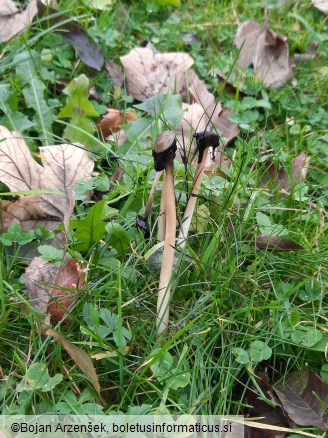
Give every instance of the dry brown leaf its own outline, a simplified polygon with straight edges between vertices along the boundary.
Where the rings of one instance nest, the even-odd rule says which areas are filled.
[[[305,52],[304,53],[300,53],[298,52],[294,53],[294,59],[295,63],[299,63],[301,62],[313,60],[315,58],[319,45],[320,44],[316,41],[313,41],[310,48]]]
[[[305,181],[311,157],[302,152],[302,153],[293,159],[291,165],[291,173],[290,178],[285,170],[271,160],[267,160],[265,163],[265,173],[261,180],[261,185],[273,186],[274,189],[282,190],[280,189],[289,190],[293,186],[304,181]]]
[[[113,134],[108,136],[107,139],[109,141],[113,141],[111,142],[117,143],[118,146],[121,146],[127,139],[128,141],[128,137],[123,130],[119,130],[119,131]]]
[[[120,89],[123,85],[124,73],[122,69],[122,68],[112,61],[107,61],[105,65],[108,75],[111,80],[112,84]]]
[[[56,323],[62,320],[65,316],[66,312],[74,303],[78,295],[78,290],[83,284],[83,280],[81,267],[72,258],[58,269],[55,277],[53,283],[55,285],[49,292],[51,298],[48,307],[48,313],[50,314],[52,323]],[[70,322],[71,318],[66,316],[66,321]]]
[[[323,12],[327,15],[328,15],[328,0],[312,0],[312,4],[318,9]]]
[[[201,105],[203,109],[206,122],[210,124],[208,128],[210,131],[212,121],[216,120],[222,110],[222,107],[220,103],[215,101],[213,94],[208,91],[204,81],[199,80],[192,85],[189,89],[191,95],[193,99],[193,101]]]
[[[258,422],[268,425],[272,425],[280,427],[287,427],[287,423],[285,419],[282,411],[279,405],[279,400],[274,395],[272,387],[263,373],[258,373],[256,380],[258,386],[262,391],[266,398],[276,404],[275,408],[272,404],[267,403],[259,393],[259,391],[255,388],[248,388],[246,391],[246,398],[248,407],[247,410],[247,416],[253,417],[258,417],[262,418]],[[252,428],[246,425],[245,434],[245,438],[283,438],[287,435],[284,431],[274,430],[268,430]]]
[[[28,5],[26,9],[22,11],[16,7],[13,1],[9,0],[0,0],[0,42],[4,42],[8,40],[17,34],[21,32],[32,23],[33,19],[38,11],[37,4],[37,0],[32,0]]]
[[[102,131],[104,137],[107,137],[113,133],[119,131],[122,125],[130,121],[134,121],[138,118],[136,114],[130,111],[124,113],[116,109],[108,108],[107,113],[102,118],[101,122],[97,124],[97,128]]]
[[[177,145],[178,147],[176,157],[178,159],[182,159],[187,158],[194,153],[196,147],[196,143],[193,137],[193,132],[201,132],[205,130],[206,126],[206,121],[204,115],[204,111],[201,105],[197,103],[190,104],[182,103],[183,113],[183,117],[176,131]]]
[[[201,105],[197,103],[190,104],[183,103],[182,107],[184,111],[183,117],[176,131],[177,145],[178,147],[176,155],[176,159],[181,160],[190,160],[196,149],[196,143],[192,133],[205,131],[208,124],[207,117]],[[223,147],[221,144],[219,147],[215,149],[214,160],[213,159],[213,153],[211,149],[208,152],[207,160],[204,169],[205,173],[210,174],[214,173],[222,176],[226,175],[220,170],[217,169],[222,166],[229,168],[231,167],[231,162],[222,155]]]
[[[241,50],[237,61],[239,66],[246,67],[253,65],[254,71],[257,76],[262,79],[265,84],[273,88],[279,88],[293,76],[292,67],[292,60],[289,53],[289,48],[284,38],[278,35],[270,29],[261,25],[254,21],[245,21],[238,29],[235,42],[237,48]]]
[[[303,426],[316,427],[322,430],[328,431],[328,415],[327,411],[328,395],[328,387],[317,373],[307,368],[299,371],[295,371],[284,377],[283,382],[275,385],[274,389],[282,404],[282,408],[297,425]]]
[[[237,137],[240,131],[238,124],[229,120],[229,118],[234,112],[230,109],[224,109],[219,115],[218,117],[213,119],[211,123],[220,136],[221,142],[226,146]]]
[[[257,247],[269,251],[277,252],[280,251],[304,251],[303,247],[288,239],[282,237],[270,235],[260,235],[256,236],[255,245]]]
[[[101,394],[101,390],[99,380],[95,369],[91,359],[87,353],[83,350],[61,336],[56,330],[48,329],[45,334],[52,337],[59,342],[80,369],[90,380],[101,401],[102,399]]]
[[[225,85],[224,89],[232,93],[236,93],[237,91],[237,87],[222,73],[216,70],[215,69],[213,73],[214,73],[218,79],[218,81],[225,84]],[[238,87],[238,95],[241,97],[245,97],[253,93],[247,93]]]
[[[121,61],[124,67],[128,93],[138,100],[143,101],[149,97],[170,92],[180,93],[185,86],[186,80],[186,73],[194,62],[190,55],[181,52],[175,53],[155,53],[151,48],[134,48],[128,54],[121,57]]]
[[[50,298],[49,289],[45,284],[53,284],[54,279],[58,268],[57,266],[51,264],[39,257],[35,257],[27,268],[24,274],[24,281],[26,289],[30,299],[31,305],[45,315],[47,312],[48,303]]]
[[[0,126],[0,181],[7,185],[11,191],[36,190],[44,190],[55,191],[56,193],[27,196],[7,206],[7,210],[4,214],[2,220],[7,227],[12,223],[22,222],[22,227],[26,230],[33,228],[39,223],[51,228],[66,217],[66,222],[74,207],[74,194],[72,188],[75,181],[90,178],[95,163],[88,156],[87,152],[82,148],[69,144],[43,147],[39,148],[42,165],[38,164],[33,158],[24,140],[19,132],[9,132],[6,127]]]
[[[223,153],[224,146],[220,145],[215,149],[214,156],[214,161],[211,152],[209,152],[204,170],[204,172],[208,175],[215,175],[220,176],[224,178],[228,178],[224,170],[224,168],[231,169],[232,165],[231,161],[225,157],[224,152]]]
[[[64,319],[69,323],[72,319],[67,315],[67,311],[74,303],[78,295],[78,289],[83,285],[82,268],[72,258],[59,267],[45,261],[39,257],[35,257],[26,270],[24,276],[24,281],[27,293],[30,299],[32,306],[44,314],[49,314],[51,322],[56,323]]]

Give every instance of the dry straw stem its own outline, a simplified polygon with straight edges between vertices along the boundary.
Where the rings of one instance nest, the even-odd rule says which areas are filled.
[[[169,313],[169,305],[171,286],[171,282],[173,270],[175,251],[176,229],[176,212],[174,184],[173,162],[176,149],[176,139],[174,133],[170,131],[164,131],[156,140],[153,154],[155,162],[155,170],[159,171],[165,169],[162,194],[161,208],[165,207],[165,233],[163,259],[160,275],[157,308],[157,326],[158,334],[161,334],[168,327]]]

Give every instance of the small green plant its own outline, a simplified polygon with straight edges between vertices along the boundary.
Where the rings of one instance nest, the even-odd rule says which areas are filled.
[[[237,362],[244,365],[251,364],[256,364],[265,360],[269,360],[272,354],[272,349],[265,342],[259,341],[253,341],[250,345],[249,349],[247,350],[238,347],[233,349],[233,353],[235,356]]]
[[[108,341],[110,340],[114,341],[115,345],[119,347],[125,348],[127,341],[131,340],[131,331],[124,327],[120,327],[120,322],[118,316],[107,309],[102,308],[98,311],[91,303],[85,303],[83,307],[83,317],[88,327],[95,335],[100,337],[100,339]],[[86,332],[82,327],[82,331],[90,336],[90,331]],[[121,341],[119,338],[120,329],[121,331]]]

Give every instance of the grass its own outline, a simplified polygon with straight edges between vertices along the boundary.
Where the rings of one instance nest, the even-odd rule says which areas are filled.
[[[105,199],[117,210],[115,222],[123,227],[130,243],[121,253],[114,252],[108,235],[84,252],[75,253],[72,243],[69,250],[90,269],[84,287],[71,316],[73,320],[68,326],[58,323],[56,329],[66,338],[90,354],[107,353],[105,358],[94,360],[106,405],[101,406],[92,386],[59,345],[41,334],[40,316],[25,296],[22,275],[31,256],[22,254],[19,246],[2,246],[0,346],[0,410],[4,413],[94,413],[105,412],[219,414],[243,414],[247,405],[247,392],[257,384],[257,376],[263,371],[271,383],[283,379],[289,372],[309,366],[318,373],[326,362],[328,308],[326,294],[328,245],[323,213],[327,208],[327,101],[326,84],[328,72],[326,40],[327,24],[324,15],[307,3],[296,2],[284,11],[273,7],[269,12],[269,24],[278,33],[286,36],[292,51],[308,49],[314,39],[320,43],[315,60],[297,64],[293,80],[277,91],[267,90],[248,73],[245,83],[248,91],[256,90],[256,98],[270,101],[271,110],[261,108],[258,118],[248,131],[244,129],[227,152],[233,163],[227,179],[205,176],[197,211],[204,208],[207,213],[205,224],[198,217],[196,229],[188,241],[188,254],[180,265],[173,282],[169,330],[160,342],[156,341],[156,306],[159,271],[146,261],[148,252],[156,242],[156,215],[159,209],[160,190],[156,191],[152,219],[153,234],[149,242],[134,227],[136,213],[145,206],[154,173],[149,149],[142,158],[133,151],[118,161],[124,169],[124,176]],[[243,115],[238,94],[231,94],[207,71],[217,68],[239,84],[245,74],[234,67],[237,53],[233,43],[237,24],[248,19],[264,21],[262,2],[197,1],[186,0],[180,8],[159,8],[155,3],[117,2],[110,12],[97,12],[74,2],[59,2],[59,9],[80,20],[103,49],[105,58],[115,61],[145,40],[150,41],[161,51],[188,50],[195,61],[196,72],[225,107],[230,107]],[[120,94],[110,84],[104,71],[98,72],[77,61],[72,47],[63,43],[60,35],[36,23],[25,34],[2,47],[1,85],[8,84],[17,93],[16,103],[10,100],[13,110],[19,111],[33,121],[37,114],[24,102],[22,78],[15,78],[17,53],[33,50],[38,54],[51,57],[36,69],[45,88],[45,99],[56,115],[65,103],[66,95],[54,93],[53,79],[71,79],[85,73],[101,96],[103,104],[124,110],[134,104],[123,89]],[[297,186],[284,196],[261,185],[264,155],[290,169],[291,160],[302,151],[312,156],[305,187]],[[268,252],[252,245],[259,230],[256,216],[260,212],[269,215],[272,223],[284,227],[290,239],[304,246],[304,252]],[[40,362],[46,364],[51,377],[61,373],[62,381],[45,393],[40,389],[19,389],[32,365]],[[270,358],[239,363],[238,348],[251,354],[254,341],[260,341],[272,350]],[[104,178],[110,178],[118,162],[100,147],[96,168]],[[183,211],[186,195],[184,166],[175,163],[176,195],[180,199],[179,210]],[[102,337],[100,309],[108,309],[117,316],[114,330]],[[296,341],[295,330],[300,327],[305,333],[310,328],[323,335],[319,343]],[[24,134],[32,150],[42,143],[37,128],[29,128]],[[178,31],[187,31],[196,34],[201,42],[186,47]],[[75,217],[84,218],[92,204],[78,202]],[[52,125],[55,137],[62,139],[64,125],[55,121]],[[305,296],[306,288],[320,291],[314,299]],[[190,189],[193,175],[191,170],[187,179]],[[117,154],[121,153],[116,145],[108,145]]]

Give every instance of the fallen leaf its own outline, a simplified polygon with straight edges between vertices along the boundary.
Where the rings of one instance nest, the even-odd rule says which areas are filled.
[[[70,259],[59,267],[57,265],[51,264],[39,257],[35,257],[24,273],[24,281],[27,293],[30,299],[32,306],[45,315],[49,314],[51,323],[56,323],[65,318],[68,323],[72,319],[67,315],[67,311],[74,303],[78,295],[79,289],[83,283],[82,271],[80,265],[76,263],[73,259]]]
[[[218,71],[214,71],[214,73],[218,79],[219,82],[223,82],[224,84],[224,89],[232,93],[237,93],[237,89],[238,91],[238,95],[242,97],[245,97],[252,93],[247,93],[238,87],[238,88],[222,73]]]
[[[293,76],[292,65],[293,63],[289,53],[289,48],[284,38],[278,35],[270,29],[261,25],[254,21],[245,21],[238,29],[235,43],[240,52],[237,62],[239,66],[246,67],[253,66],[255,74],[268,86],[275,88],[279,88]]]
[[[177,145],[176,159],[181,160],[184,162],[188,162],[195,152],[196,148],[196,142],[192,135],[196,132],[200,132],[205,131],[208,124],[208,120],[203,108],[199,103],[194,103],[190,105],[185,103],[182,104],[183,112],[183,117],[176,131]],[[218,169],[223,166],[230,168],[232,163],[223,156],[223,149],[224,145],[221,145],[215,149],[213,161],[213,152],[210,147],[207,159],[204,170],[206,174],[211,174],[215,173],[219,175],[225,176],[224,172]],[[218,125],[223,118],[218,117],[216,122],[212,122]]]
[[[21,10],[17,8],[14,2],[10,0],[0,0],[0,42],[4,42],[8,40],[28,27],[32,22],[34,18],[38,11],[37,4],[37,0],[32,0],[28,5],[25,10]]]
[[[326,407],[328,404],[328,387],[319,376],[319,375],[307,368],[300,371],[293,372],[286,376],[283,383],[277,384],[273,387],[282,404],[282,406],[288,415],[296,424],[301,426],[316,427],[322,430],[328,430],[328,415]]]
[[[247,410],[249,417],[264,417],[256,422],[283,427],[289,426],[286,422],[282,411],[279,406],[273,406],[264,400],[262,395],[259,394],[255,388],[248,388],[245,394],[248,406]],[[246,438],[283,438],[286,436],[286,432],[272,430],[258,429],[247,426],[246,429]],[[277,401],[272,387],[264,376],[262,378],[260,373],[256,381],[258,385],[267,399],[277,404]]]
[[[33,158],[24,140],[19,133],[15,131],[11,132],[1,125],[0,127],[0,179],[11,191],[42,190],[54,191],[56,193],[27,196],[7,207],[7,212],[3,213],[2,221],[8,226],[12,223],[21,223],[25,230],[32,229],[36,224],[41,223],[50,228],[57,224],[65,218],[72,213],[74,206],[72,187],[75,181],[89,178],[93,170],[94,163],[83,148],[68,144],[39,147],[42,165],[38,164]]]
[[[305,181],[311,157],[306,155],[303,151],[301,154],[294,158],[293,158],[291,166],[292,174],[292,183],[295,184]]]
[[[74,47],[76,51],[77,55],[83,63],[92,68],[100,71],[104,63],[104,58],[100,48],[94,41],[89,42],[89,37],[85,30],[77,23],[71,22],[65,25],[64,29],[69,31],[63,35],[65,40],[71,43]]]
[[[47,309],[50,296],[48,290],[47,284],[52,284],[56,274],[58,267],[49,263],[43,259],[39,257],[35,257],[27,268],[24,274],[24,281],[26,289],[30,299],[31,305],[36,309],[45,315],[47,313]]]
[[[66,311],[73,305],[78,295],[78,290],[83,284],[83,280],[81,267],[72,259],[70,259],[58,269],[53,282],[54,286],[50,289],[49,293],[51,297],[48,307],[48,313],[50,314],[52,323],[56,323],[65,318]],[[71,318],[68,316],[66,316],[66,321],[70,322]]]
[[[107,113],[102,118],[101,122],[97,124],[97,128],[102,131],[104,137],[107,137],[113,133],[119,131],[122,125],[130,121],[134,121],[138,118],[136,114],[130,111],[124,113],[116,109],[108,108]]]
[[[217,119],[219,115],[222,110],[222,107],[220,103],[215,101],[213,94],[208,91],[206,86],[204,82],[199,80],[192,85],[189,90],[194,102],[199,103],[202,107],[204,112],[204,116],[206,121],[209,126],[208,130],[210,130],[212,121]]]
[[[312,0],[312,4],[318,9],[323,12],[327,15],[328,15],[328,0]]]
[[[317,41],[313,41],[313,42],[310,48],[304,53],[295,52],[294,54],[294,58],[295,62],[299,63],[301,62],[313,60],[315,58],[319,44]]]
[[[116,145],[121,146],[124,142],[128,140],[128,135],[122,130],[119,131],[107,137],[108,142],[109,141],[112,142]]]
[[[255,239],[255,246],[262,249],[275,252],[280,251],[304,251],[304,248],[300,245],[290,240],[279,236],[267,235],[258,235]]]
[[[196,148],[196,142],[192,135],[196,132],[203,132],[206,127],[206,121],[204,115],[204,111],[201,105],[197,103],[190,104],[182,103],[183,117],[176,131],[177,144],[178,150],[177,148],[176,159],[180,159],[183,161],[188,160],[194,152]]]
[[[215,175],[220,176],[227,179],[227,175],[223,168],[231,169],[232,165],[231,161],[225,157],[224,152],[224,145],[219,145],[214,152],[214,161],[211,150],[209,151],[206,163],[204,168],[204,172],[208,175]]]
[[[293,159],[291,163],[291,172],[290,177],[284,168],[282,168],[271,160],[267,160],[264,164],[265,170],[263,175],[261,179],[261,186],[269,185],[274,189],[282,190],[280,189],[289,190],[295,185],[305,181],[311,157],[302,152],[302,153]]]
[[[119,88],[121,88],[123,85],[124,73],[122,68],[112,61],[107,61],[105,64],[106,69],[109,77],[113,85]]]
[[[94,41],[89,42],[89,37],[87,33],[79,23],[73,18],[68,23],[69,17],[64,14],[59,14],[57,10],[43,4],[42,1],[38,0],[37,3],[40,16],[47,16],[47,23],[52,24],[60,24],[57,28],[63,30],[63,36],[65,40],[73,45],[79,58],[80,58],[83,63],[92,68],[100,71],[104,63],[104,58],[100,48]],[[59,23],[64,22],[63,24]]]
[[[99,380],[95,369],[91,359],[90,359],[89,355],[80,348],[76,346],[72,343],[63,337],[56,331],[52,329],[48,329],[45,334],[52,337],[59,342],[80,369],[90,380],[101,401],[102,399],[101,394],[101,390]]]
[[[184,45],[191,47],[192,46],[196,44],[201,45],[202,41],[196,34],[186,31],[180,31],[179,34],[180,39],[183,41]]]
[[[170,93],[180,93],[186,82],[186,73],[194,62],[190,55],[182,52],[172,53],[155,53],[149,48],[134,48],[128,54],[121,57],[121,61],[124,67],[127,89],[128,93],[136,99],[142,101],[149,97],[161,94]]]
[[[217,132],[220,136],[221,142],[226,146],[237,137],[240,131],[238,124],[229,120],[229,118],[234,112],[230,109],[224,109],[219,115],[218,117],[212,119],[211,123],[213,127]]]

